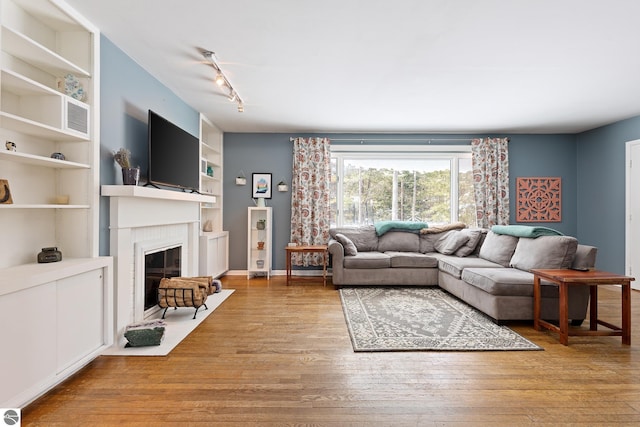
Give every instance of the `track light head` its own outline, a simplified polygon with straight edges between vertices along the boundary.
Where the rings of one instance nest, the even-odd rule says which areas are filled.
[[[216,72],[216,76],[214,80],[219,87],[228,87],[229,91],[228,99],[232,102],[237,102],[237,106],[238,112],[244,112],[244,107],[243,102],[239,95],[235,90],[229,80],[224,74],[221,68],[216,59],[214,52],[210,51],[203,51],[202,54],[207,61],[209,62]]]

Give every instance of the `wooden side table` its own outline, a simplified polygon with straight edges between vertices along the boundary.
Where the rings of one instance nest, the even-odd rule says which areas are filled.
[[[321,253],[323,256],[323,286],[326,286],[326,278],[328,259],[328,245],[299,245],[295,246],[285,246],[286,254],[287,284],[288,286],[292,281],[292,272],[291,257],[293,253]]]
[[[630,282],[635,280],[635,278],[597,270],[579,271],[568,269],[534,269],[530,272],[534,274],[534,329],[539,330],[545,328],[559,333],[560,343],[568,346],[568,336],[621,336],[623,345],[630,345],[631,339],[631,287]],[[568,286],[590,286],[590,330],[569,330],[568,319]],[[622,285],[621,303],[622,315],[622,326],[617,326],[598,319],[598,285]],[[541,299],[540,282],[542,278],[559,286],[559,325],[557,326],[540,318]],[[598,330],[598,324],[610,330]]]

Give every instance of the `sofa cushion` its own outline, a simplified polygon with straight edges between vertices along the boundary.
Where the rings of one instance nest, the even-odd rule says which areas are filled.
[[[385,254],[390,256],[391,260],[391,267],[404,268],[438,268],[438,259],[421,253],[405,252],[385,252]]]
[[[567,268],[571,266],[573,260],[575,255],[578,243],[574,237],[566,236],[542,236],[535,238],[520,238],[510,262],[512,267],[527,271],[534,268],[549,269]]]
[[[330,229],[330,234],[332,238],[336,239],[336,235],[339,233],[344,235],[354,243],[358,251],[377,251],[378,239],[375,229],[373,225],[368,226],[352,227],[343,227]]]
[[[430,253],[435,252],[435,244],[438,240],[445,233],[441,233],[437,234],[421,234],[419,238],[419,252],[424,253]]]
[[[464,269],[472,267],[487,268],[504,268],[499,264],[474,256],[466,257],[446,256],[439,257],[438,267],[440,270],[449,274],[457,279],[460,279]]]
[[[469,235],[469,240],[463,245],[455,251],[455,255],[459,257],[469,256],[473,253],[477,246],[482,236],[482,229],[464,229],[459,232]]]
[[[379,252],[371,251],[369,252],[358,252],[358,254],[354,256],[346,256],[344,259],[344,268],[363,269],[390,268],[391,264],[390,261],[390,256]]]
[[[448,232],[442,236],[435,242],[434,247],[437,252],[447,255],[453,254],[469,240],[470,236],[467,234],[457,230],[453,230]]]
[[[378,251],[381,252],[395,251],[406,252],[419,252],[419,235],[414,233],[397,231],[389,231],[378,238]]]
[[[469,268],[464,270],[462,276],[462,280],[471,285],[493,295],[506,296],[533,296],[533,274],[522,270],[511,268]],[[547,281],[541,280],[541,296],[544,298],[552,297],[557,298],[558,292],[558,287]]]
[[[516,237],[508,235],[502,235],[489,231],[479,251],[479,257],[499,264],[505,267],[508,267],[512,256],[514,252],[519,239]]]
[[[337,233],[335,237],[335,238],[339,243],[343,245],[345,255],[353,256],[357,254],[357,249],[354,243],[347,237],[343,234],[341,233]]]

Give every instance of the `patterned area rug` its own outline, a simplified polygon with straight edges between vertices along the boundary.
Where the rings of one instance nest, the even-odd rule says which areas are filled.
[[[404,287],[340,288],[343,310],[353,346],[355,352],[432,350],[436,351],[484,351],[507,350],[541,350],[543,349],[506,327],[497,325],[488,317],[437,287],[424,288]]]

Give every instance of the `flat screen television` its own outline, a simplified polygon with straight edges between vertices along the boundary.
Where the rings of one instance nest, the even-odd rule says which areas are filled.
[[[200,162],[199,139],[151,110],[149,110],[148,119],[148,146],[149,150],[148,177],[148,184],[156,186],[167,186],[197,192],[199,188]]]

